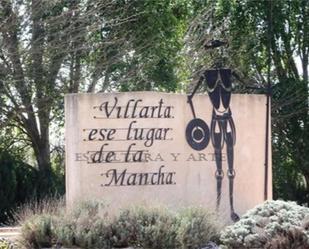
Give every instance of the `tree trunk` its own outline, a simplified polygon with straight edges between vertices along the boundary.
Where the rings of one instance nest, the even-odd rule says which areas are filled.
[[[54,191],[52,180],[51,160],[50,155],[50,148],[48,136],[44,138],[42,138],[38,141],[32,141],[36,159],[38,165],[39,171],[38,187],[39,191],[38,192],[39,196],[37,197],[44,197],[44,196],[52,194]]]

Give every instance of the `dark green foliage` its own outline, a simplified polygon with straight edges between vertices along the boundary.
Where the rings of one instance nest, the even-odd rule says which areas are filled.
[[[33,167],[27,164],[20,161],[16,161],[15,173],[17,181],[16,188],[16,202],[15,204],[19,205],[25,203],[31,199],[33,199],[37,194],[37,184],[38,174],[37,170]]]
[[[231,8],[232,27],[231,25],[232,46],[234,51],[239,51],[234,55],[239,59],[235,61],[243,63],[240,67],[249,76],[261,79],[259,85],[266,86],[268,65],[270,66],[270,81],[274,87],[272,93],[272,135],[274,175],[274,197],[297,201],[301,203],[309,203],[308,188],[309,179],[308,175],[309,163],[309,154],[307,153],[309,144],[309,110],[308,59],[309,43],[308,34],[309,6],[307,0],[285,1],[245,1],[241,4],[234,4]]]
[[[24,162],[25,154],[25,149],[14,145],[14,140],[7,135],[5,136],[1,136],[0,151],[0,224],[14,222],[12,215],[16,208],[30,201],[42,200],[44,196],[62,196],[64,193],[64,174],[63,170],[64,166],[62,165],[61,160],[57,154],[53,162],[54,166],[50,174],[49,179],[51,182],[48,191],[43,191],[39,187],[41,176],[36,168]],[[5,145],[10,149],[2,149]]]
[[[174,91],[178,89],[180,80],[184,80],[185,72],[183,65],[183,58],[180,53],[183,44],[183,40],[189,15],[190,5],[188,1],[180,0],[158,0],[144,1],[134,0],[129,3],[122,1],[118,1],[113,8],[117,9],[110,14],[104,13],[105,17],[112,20],[116,14],[121,15],[125,19],[129,19],[133,16],[135,17],[132,21],[126,22],[120,27],[105,27],[106,33],[103,38],[116,35],[119,36],[125,34],[127,41],[119,46],[111,45],[107,47],[111,54],[107,54],[111,61],[120,54],[126,55],[118,59],[113,65],[109,66],[107,77],[111,83],[108,88],[112,87],[123,91],[161,90],[162,91]],[[126,12],[117,13],[117,10],[125,8]]]
[[[15,199],[16,187],[17,183],[15,171],[14,170],[15,166],[14,162],[11,157],[7,152],[1,152],[0,155],[0,222],[2,222],[7,219],[8,213],[13,205],[14,205]]]
[[[4,150],[0,151],[0,223],[6,222],[11,216],[13,209],[19,205],[31,199],[35,196],[37,187],[36,183],[37,177],[37,172],[34,168],[18,159],[15,159],[11,154]]]
[[[309,154],[307,153],[309,144],[309,113],[308,62],[309,41],[308,36],[309,28],[308,24],[309,12],[308,0],[287,1],[245,1],[241,4],[235,4],[231,6],[231,21],[230,33],[232,37],[232,48],[235,52],[234,57],[242,64],[238,67],[249,76],[259,79],[258,85],[264,86],[267,79],[267,70],[270,63],[270,80],[273,86],[272,105],[272,134],[274,177],[274,197],[297,201],[301,203],[309,203],[308,188],[309,179],[308,175],[309,163]],[[297,66],[296,56],[299,61]]]
[[[51,190],[52,188],[52,194],[60,196],[63,196],[65,193],[65,164],[64,166],[65,159],[65,155],[64,150],[65,149],[56,147],[54,150],[56,150],[51,154],[52,166],[52,185]]]

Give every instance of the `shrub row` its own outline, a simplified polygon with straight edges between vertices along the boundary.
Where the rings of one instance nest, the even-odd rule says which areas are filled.
[[[96,202],[82,203],[66,214],[62,209],[53,204],[44,203],[45,208],[40,208],[38,212],[31,213],[27,212],[27,218],[22,227],[22,245],[26,248],[35,248],[48,247],[52,245],[69,247],[76,246],[83,248],[119,248],[131,246],[135,248],[152,249],[194,249],[203,248],[210,241],[218,242],[220,236],[221,249],[309,249],[309,208],[299,206],[294,202],[274,201],[268,201],[245,213],[239,222],[227,227],[220,233],[220,226],[215,215],[201,208],[190,208],[177,212],[173,212],[164,208],[153,208],[137,207],[124,210],[116,217],[112,217],[107,213],[102,216],[102,205]]]
[[[218,241],[220,226],[215,215],[201,208],[191,208],[185,209],[176,213],[164,208],[153,208],[137,207],[124,210],[116,217],[112,217],[109,215],[102,215],[102,205],[96,202],[88,202],[82,203],[69,212],[46,212],[29,217],[22,226],[22,238],[21,243],[24,248],[37,248],[48,247],[55,245],[68,247],[77,246],[83,248],[120,248],[129,246],[148,249],[181,249],[192,249],[201,248],[206,245],[209,241]]]

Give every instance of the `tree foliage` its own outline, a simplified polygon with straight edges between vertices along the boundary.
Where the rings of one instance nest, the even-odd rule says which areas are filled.
[[[271,83],[273,87],[272,92],[272,132],[274,183],[275,197],[297,200],[303,203],[309,203],[309,176],[309,154],[307,153],[309,144],[309,100],[308,71],[309,39],[308,35],[309,29],[309,6],[307,0],[296,0],[254,1],[250,0],[236,1],[221,0],[207,3],[205,10],[193,21],[189,31],[188,43],[192,51],[196,53],[192,64],[197,74],[203,65],[210,66],[213,61],[219,58],[227,65],[231,67],[241,75],[242,81],[237,83],[235,87],[238,92],[252,92],[247,86],[261,88],[256,92],[263,93],[268,81],[268,69]],[[212,38],[229,40],[229,47],[224,51],[220,50],[210,53],[203,50],[203,43]]]
[[[116,0],[98,1],[76,0],[72,1],[64,0],[49,1],[33,0],[22,1],[10,0],[2,0],[0,5],[0,119],[3,127],[17,127],[19,136],[25,139],[25,144],[30,145],[33,151],[40,174],[40,190],[47,193],[50,189],[52,172],[51,167],[51,143],[50,138],[51,130],[51,124],[63,125],[63,97],[65,93],[125,90],[146,90],[157,89],[171,91],[177,90],[178,75],[175,67],[181,64],[181,59],[177,52],[181,46],[181,37],[184,33],[184,22],[186,18],[186,1],[182,0],[156,1],[134,1]]]
[[[109,66],[108,73],[103,77],[107,84],[103,85],[103,90],[107,88],[118,89],[122,91],[137,90],[148,90],[175,91],[181,76],[176,70],[181,68],[182,59],[179,52],[183,44],[182,38],[185,31],[188,14],[188,2],[183,0],[173,1],[151,1],[120,1],[116,8],[120,9],[127,8],[124,19],[128,19],[130,15],[134,15],[134,19],[130,22],[127,22],[120,26],[115,28],[108,26],[104,28],[105,36],[115,34],[119,37],[123,36],[125,40],[123,44],[109,47],[111,54],[123,53],[123,57],[116,64]],[[114,16],[108,16],[107,18],[114,18]],[[101,61],[98,65],[102,66]]]

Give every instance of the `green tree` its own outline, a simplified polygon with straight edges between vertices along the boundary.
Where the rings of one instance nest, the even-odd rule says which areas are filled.
[[[75,17],[72,12],[65,12],[66,3],[59,1],[49,5],[47,1],[27,1],[24,3],[6,0],[0,2],[0,20],[2,24],[0,30],[0,42],[1,40],[0,61],[1,68],[0,77],[2,99],[1,114],[5,117],[6,121],[14,123],[30,139],[40,173],[40,184],[42,192],[46,192],[51,184],[50,146],[49,141],[49,132],[52,110],[54,106],[57,95],[57,78],[63,62],[68,53],[75,45],[68,46],[69,39],[73,34],[69,31]],[[68,7],[74,8],[75,3],[72,2]],[[62,32],[54,33],[58,30],[62,30]]]
[[[177,90],[178,75],[184,75],[175,69],[183,62],[177,52],[181,46],[181,39],[184,34],[187,8],[187,3],[183,0],[138,1],[112,0],[91,1],[85,0],[60,0],[54,1],[28,0],[24,1],[8,0],[2,0],[0,4],[0,119],[2,127],[17,127],[21,138],[25,138],[32,148],[40,174],[40,191],[45,194],[51,190],[52,182],[52,161],[51,154],[52,150],[50,140],[51,124],[63,126],[63,95],[67,93],[124,90],[146,90],[157,89],[171,91]]]
[[[207,3],[206,8],[192,24],[189,31],[191,36],[190,46],[199,52],[197,58],[193,63],[196,73],[202,67],[203,63],[210,67],[211,59],[221,57],[227,65],[240,73],[243,80],[236,85],[237,92],[248,92],[247,86],[251,86],[264,88],[267,84],[268,66],[270,66],[270,79],[273,86],[272,113],[272,136],[274,180],[274,197],[296,200],[303,203],[309,203],[309,154],[307,153],[309,145],[309,90],[308,81],[309,29],[309,6],[307,0],[247,0],[237,1],[220,0]],[[228,40],[230,45],[224,52],[207,53],[203,50],[202,43],[213,38]]]
[[[174,91],[178,89],[179,82],[185,78],[185,74],[181,70],[183,67],[183,57],[179,52],[183,45],[183,36],[184,36],[188,19],[190,6],[187,0],[154,0],[144,1],[134,0],[132,1],[115,1],[114,11],[101,11],[101,16],[105,19],[106,23],[101,30],[97,32],[95,38],[100,44],[96,49],[92,51],[89,61],[91,76],[91,83],[88,88],[88,92],[101,91],[109,91],[118,90],[122,91],[151,90]],[[125,22],[121,25],[112,25],[116,15],[117,16],[121,15],[124,20],[130,19],[130,22]],[[105,42],[106,39],[117,39],[116,43],[110,44]]]

